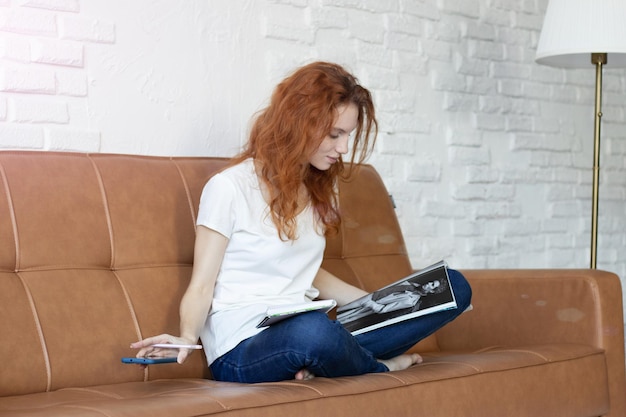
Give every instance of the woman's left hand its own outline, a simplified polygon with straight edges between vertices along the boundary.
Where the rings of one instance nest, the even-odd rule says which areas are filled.
[[[159,344],[194,344],[197,342],[166,334],[162,334],[157,336],[147,338],[133,343],[129,346],[134,349],[140,349],[135,356],[139,358],[147,357],[154,358],[173,357],[177,357],[177,362],[182,365],[193,349],[177,348],[169,348],[155,347],[152,345]]]

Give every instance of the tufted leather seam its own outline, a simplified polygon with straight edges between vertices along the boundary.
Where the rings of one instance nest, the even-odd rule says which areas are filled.
[[[15,247],[15,258],[14,271],[18,272],[20,268],[19,255],[20,244],[19,243],[19,237],[17,231],[17,224],[15,215],[15,211],[8,181],[3,165],[0,162],[0,177],[2,180],[6,194],[10,217],[13,230],[13,234]]]
[[[188,204],[194,229],[195,230],[196,221],[196,217],[194,209],[194,206],[191,194],[191,191],[186,178],[179,164],[176,159],[172,158],[170,159],[176,168],[181,178],[187,199]]]
[[[100,171],[95,161],[90,154],[86,154],[86,156],[92,165],[97,179],[101,194],[103,207],[105,212],[105,216],[108,230],[109,230],[110,248],[111,257],[110,262],[110,268],[113,269],[115,262],[115,248],[113,234],[113,229],[106,191],[104,186],[104,182]]]
[[[35,325],[42,349],[42,353],[45,365],[46,371],[47,380],[46,387],[46,392],[50,392],[52,384],[52,380],[50,360],[45,339],[45,338],[35,303],[33,298],[32,293],[29,287],[23,278],[19,273],[16,273],[26,293],[29,303],[33,317]]]

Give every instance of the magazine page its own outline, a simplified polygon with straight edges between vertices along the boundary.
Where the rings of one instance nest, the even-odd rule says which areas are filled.
[[[328,300],[319,300],[295,304],[283,305],[269,307],[267,310],[266,315],[256,327],[258,328],[265,327],[294,316],[300,314],[307,312],[320,310],[326,313],[336,306],[336,301],[332,299]]]
[[[356,335],[405,320],[432,313],[457,307],[453,292],[451,288],[445,261],[441,261],[339,308],[337,312],[337,319],[347,330]]]

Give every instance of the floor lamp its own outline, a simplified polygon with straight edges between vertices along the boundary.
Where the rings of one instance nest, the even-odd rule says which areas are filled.
[[[536,62],[545,65],[568,68],[590,68],[593,64],[596,69],[594,141],[591,235],[591,247],[590,268],[595,269],[597,264],[598,211],[600,156],[600,131],[602,112],[602,79],[603,67],[626,67],[626,0],[549,0],[536,53]]]

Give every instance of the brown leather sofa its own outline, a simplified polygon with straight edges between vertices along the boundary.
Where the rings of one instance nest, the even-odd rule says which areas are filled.
[[[425,356],[425,362],[404,371],[342,378],[246,385],[211,381],[202,352],[195,352],[185,365],[170,364],[142,367],[122,364],[120,357],[134,355],[128,344],[147,335],[178,331],[178,303],[190,277],[194,238],[194,220],[203,184],[225,161],[217,158],[169,158],[116,155],[0,151],[0,415],[5,416],[271,416],[569,416],[626,416],[626,394],[623,323],[620,281],[613,273],[585,270],[463,270],[474,288],[473,310],[415,347]],[[389,195],[374,168],[366,165],[352,182],[341,184],[341,200],[346,218],[340,236],[328,242],[325,266],[346,280],[371,290],[408,273],[412,269]]]

